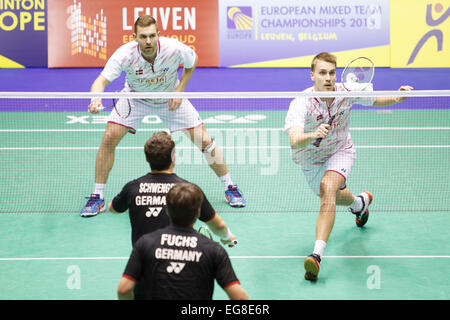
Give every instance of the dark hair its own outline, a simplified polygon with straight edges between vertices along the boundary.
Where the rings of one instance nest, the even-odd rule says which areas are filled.
[[[167,212],[171,220],[172,224],[179,226],[188,226],[194,223],[197,217],[198,211],[202,204],[204,198],[202,190],[197,185],[187,182],[183,182],[172,187],[166,196]]]
[[[158,31],[158,27],[156,19],[149,15],[141,15],[135,22],[134,27],[134,31],[137,35],[137,27],[147,27],[152,25],[155,24]]]
[[[169,168],[172,163],[172,153],[174,152],[175,144],[170,135],[166,132],[158,132],[154,134],[148,139],[144,147],[144,150],[147,162],[149,163],[152,170],[165,170]]]
[[[314,71],[315,67],[316,64],[318,60],[325,61],[331,63],[333,63],[335,66],[336,68],[337,60],[336,56],[327,52],[323,52],[321,53],[320,53],[313,58],[311,65],[311,71]]]

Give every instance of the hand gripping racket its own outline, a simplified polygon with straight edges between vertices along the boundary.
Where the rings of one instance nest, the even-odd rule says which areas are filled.
[[[198,232],[207,238],[211,240],[213,240],[213,237],[211,232],[207,226],[201,226],[198,230]],[[230,241],[231,242],[227,243],[228,241],[227,241],[224,243],[225,240],[222,240],[222,243],[225,244],[226,244],[230,247],[233,247],[238,244],[238,241],[236,240]]]
[[[319,147],[321,142],[323,138],[317,138],[313,144],[314,146]],[[328,125],[331,125],[334,120],[335,116],[334,114],[329,120],[328,123]]]
[[[374,74],[374,64],[369,58],[365,57],[359,57],[349,62],[344,69],[341,75],[341,81],[344,87],[348,91],[363,91],[368,88],[371,84]],[[319,147],[321,142],[323,138],[318,138],[313,144],[314,146]],[[335,118],[338,113],[339,108],[334,115],[330,119],[327,124],[331,125]]]

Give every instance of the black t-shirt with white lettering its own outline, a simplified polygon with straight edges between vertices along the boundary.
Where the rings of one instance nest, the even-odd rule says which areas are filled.
[[[123,276],[140,284],[140,294],[139,299],[168,300],[211,300],[213,295],[215,278],[222,288],[239,282],[232,267],[228,254],[222,246],[202,235],[192,228],[171,225],[143,236],[136,242],[126,267]]]
[[[169,225],[170,221],[165,209],[166,201],[166,194],[176,183],[188,182],[174,174],[156,174],[148,173],[148,174],[132,181],[126,184],[118,195],[113,199],[112,205],[116,212],[124,212],[128,209],[131,224],[132,234],[132,244],[134,245],[139,238],[146,233],[151,232]],[[199,220],[206,222],[215,217],[215,211],[205,196],[201,209]]]

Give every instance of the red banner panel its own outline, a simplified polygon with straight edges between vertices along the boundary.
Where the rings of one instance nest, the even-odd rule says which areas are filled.
[[[119,0],[48,0],[48,67],[103,67],[110,56],[122,45],[133,40],[134,22],[142,14],[152,15],[158,22],[158,26],[161,36],[176,38],[194,49],[199,57],[198,66],[213,67],[219,66],[218,11],[218,2],[214,0],[154,0],[150,2],[145,0],[131,0],[127,1]]]

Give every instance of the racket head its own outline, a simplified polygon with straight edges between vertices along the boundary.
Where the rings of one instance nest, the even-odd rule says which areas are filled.
[[[348,91],[363,91],[367,89],[371,85],[374,74],[375,69],[374,64],[369,58],[363,56],[352,60],[346,65],[341,75],[341,81],[344,87]]]
[[[118,115],[122,118],[125,119],[130,115],[131,111],[131,104],[129,99],[112,99],[113,103],[113,107]]]
[[[201,226],[198,230],[198,232],[207,238],[211,240],[213,240],[213,237],[211,232],[207,226]]]

